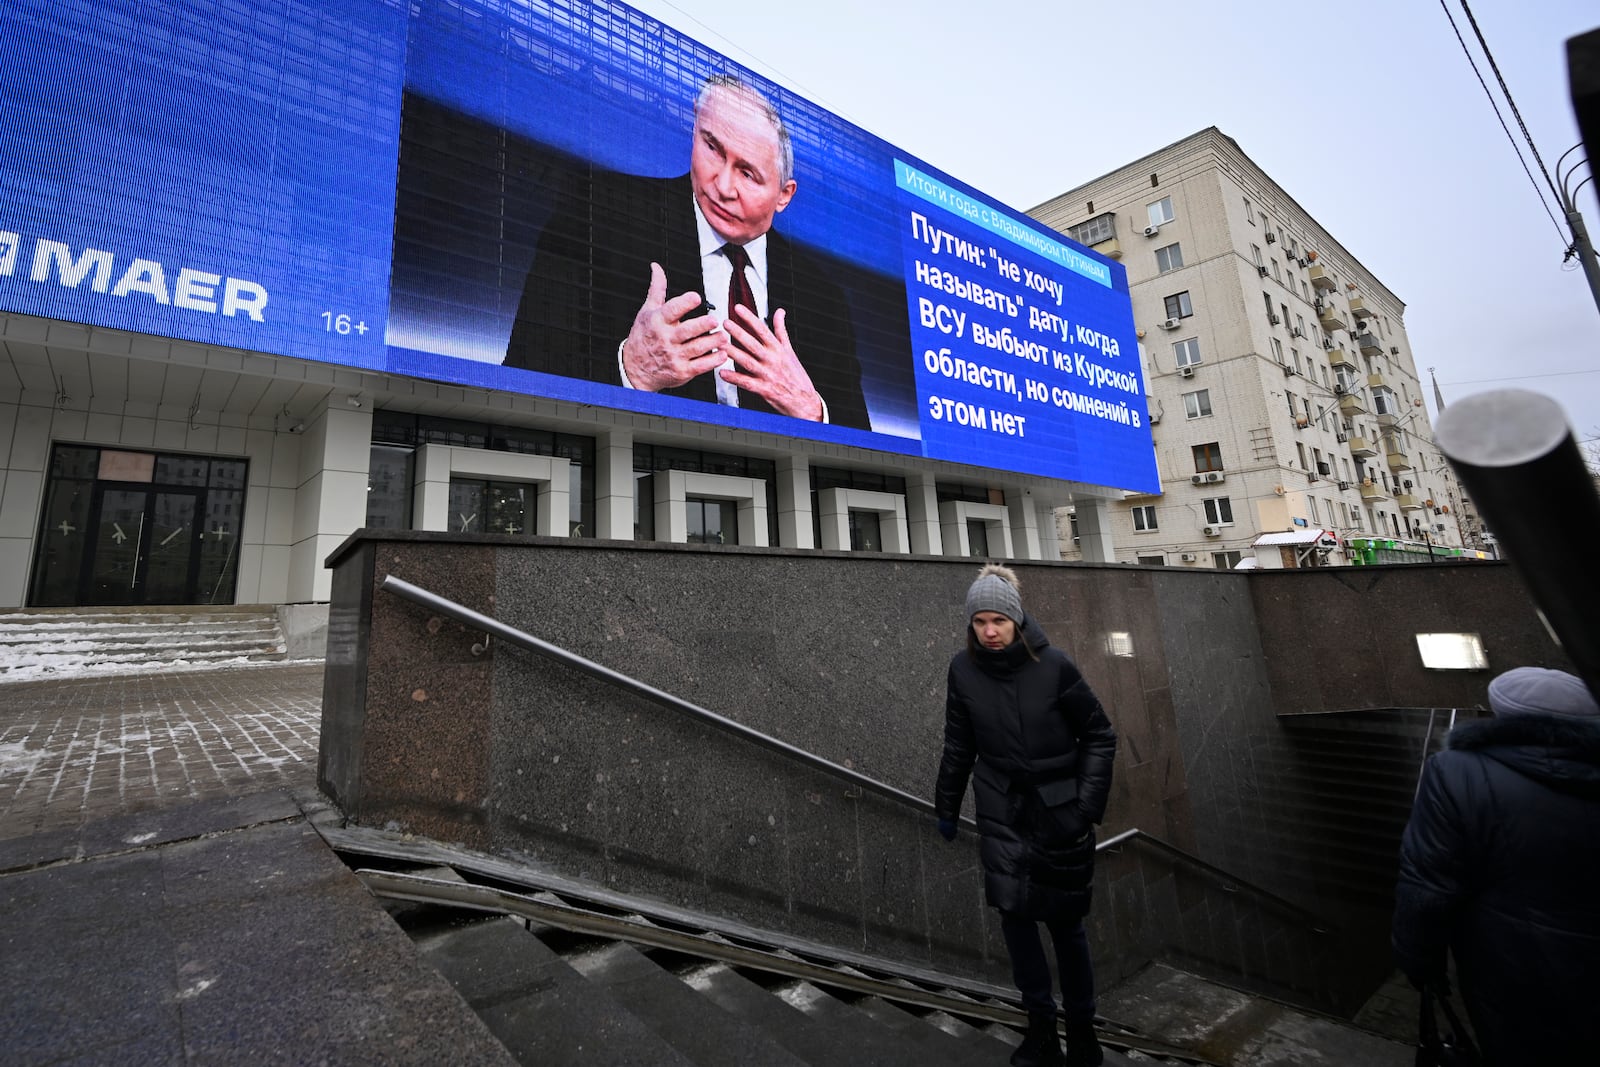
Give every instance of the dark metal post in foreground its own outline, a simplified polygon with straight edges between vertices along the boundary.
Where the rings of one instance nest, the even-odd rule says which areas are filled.
[[[1435,441],[1519,574],[1563,649],[1592,691],[1600,695],[1600,549],[1600,495],[1558,403],[1546,396],[1522,390],[1501,390],[1471,396],[1450,405],[1438,419]]]

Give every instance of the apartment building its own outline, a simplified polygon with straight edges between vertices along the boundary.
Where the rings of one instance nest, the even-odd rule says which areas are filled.
[[[1461,490],[1433,443],[1421,380],[1404,325],[1405,304],[1220,130],[1211,127],[1041,204],[1029,214],[1126,266],[1140,344],[1162,492],[1128,495],[1110,508],[1115,557],[1121,562],[1209,567],[1338,565],[1355,561],[1345,547],[1350,538],[1389,538],[1450,551],[1465,545]],[[1078,559],[1075,516],[1066,508],[1057,515],[1064,558]]]

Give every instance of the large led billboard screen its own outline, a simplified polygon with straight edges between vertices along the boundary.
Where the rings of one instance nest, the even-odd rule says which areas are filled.
[[[0,308],[100,326],[1134,490],[1158,489],[1125,273],[1120,267],[630,7],[610,0],[297,0],[266,6],[243,0],[8,0],[0,23]]]

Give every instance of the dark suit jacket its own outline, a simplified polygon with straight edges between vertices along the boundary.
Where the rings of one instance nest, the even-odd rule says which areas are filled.
[[[659,179],[596,171],[587,174],[559,199],[552,218],[542,231],[508,346],[505,365],[620,385],[616,350],[627,335],[649,288],[651,262],[661,263],[667,277],[667,298],[692,290],[705,297],[689,177]],[[786,308],[786,325],[794,349],[828,407],[830,424],[870,429],[847,301],[817,262],[776,231],[769,231],[767,245],[768,309]],[[668,394],[715,402],[714,383],[708,372]],[[744,410],[773,411],[761,398],[741,390],[740,405]],[[719,306],[727,301],[724,293],[710,298]]]

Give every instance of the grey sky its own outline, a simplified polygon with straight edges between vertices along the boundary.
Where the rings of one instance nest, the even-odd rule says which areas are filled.
[[[1519,163],[1437,0],[1319,4],[1241,0],[1198,4],[1153,0],[1087,5],[1057,2],[870,4],[855,0],[812,0],[804,5],[753,4],[742,0],[634,0],[636,6],[1020,211],[1206,127],[1217,125],[1407,305],[1406,326],[1421,373],[1434,366],[1446,401],[1489,389],[1523,387],[1557,398],[1580,439],[1600,434],[1600,315],[1576,262],[1562,266],[1565,244]],[[1568,97],[1564,41],[1600,25],[1600,7],[1591,0],[1479,0],[1471,6],[1548,169],[1580,139]],[[1592,181],[1578,198],[1590,231],[1600,232],[1600,208]],[[1447,2],[1492,89],[1495,83],[1456,0]]]

